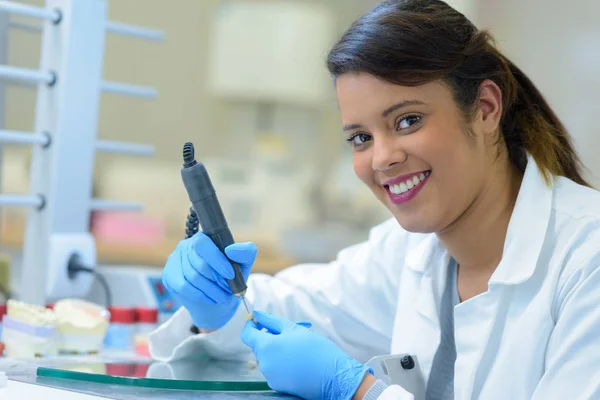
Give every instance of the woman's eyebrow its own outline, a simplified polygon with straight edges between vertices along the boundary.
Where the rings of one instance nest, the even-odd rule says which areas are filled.
[[[407,100],[402,102],[401,102],[390,107],[383,111],[382,116],[386,117],[391,113],[397,110],[408,106],[415,105],[425,105],[425,103],[419,100]]]
[[[348,131],[356,129],[362,128],[362,125],[358,124],[348,124],[350,125],[346,125],[343,127],[343,131]]]

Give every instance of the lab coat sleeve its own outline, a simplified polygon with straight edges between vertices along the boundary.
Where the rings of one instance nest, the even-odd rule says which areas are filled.
[[[315,331],[334,340],[345,352],[364,363],[374,355],[389,354],[397,297],[397,290],[402,268],[398,256],[406,245],[406,236],[395,220],[390,220],[372,229],[368,241],[342,250],[333,262],[326,264],[305,264],[286,269],[274,276],[262,274],[251,274],[248,283],[247,299],[254,309],[268,312],[295,321],[309,320]],[[153,358],[165,362],[181,358],[193,357],[199,353],[207,353],[216,359],[244,359],[252,356],[250,350],[239,339],[244,322],[241,306],[237,314],[222,328],[212,333],[195,335],[190,332],[192,321],[186,309],[180,309],[172,318],[150,335],[150,351]]]
[[[246,346],[237,340],[245,322],[243,307],[239,307],[231,321],[222,328],[212,333],[192,334],[191,329],[193,322],[186,308],[182,307],[167,321],[149,334],[149,353],[154,360],[167,363],[181,359],[200,358],[208,356],[224,360],[253,360],[253,356]]]
[[[546,366],[544,374],[531,400],[564,399],[600,399],[600,267],[593,267],[580,269],[571,275],[560,292],[556,308],[558,317],[546,352]],[[595,260],[600,266],[600,257],[596,256]]]
[[[414,400],[414,396],[409,392],[404,389],[400,386],[396,385],[392,385],[387,388],[378,398],[378,400]]]

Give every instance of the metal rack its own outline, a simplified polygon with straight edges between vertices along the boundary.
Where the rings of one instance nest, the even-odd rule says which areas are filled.
[[[71,286],[62,284],[52,286],[47,283],[66,279],[65,266],[57,265],[51,254],[54,250],[53,238],[59,236],[64,238],[89,235],[90,212],[94,210],[140,210],[141,205],[91,198],[95,154],[97,151],[145,156],[153,155],[154,149],[147,145],[97,139],[97,124],[101,93],[112,93],[140,98],[157,98],[156,88],[102,80],[105,37],[107,33],[129,36],[143,40],[162,41],[165,35],[158,31],[107,20],[107,5],[105,0],[47,0],[44,8],[11,1],[0,1],[0,12],[34,18],[41,22],[40,26],[9,22],[9,28],[41,32],[42,38],[40,69],[34,70],[0,64],[0,79],[23,85],[37,86],[37,99],[34,132],[0,130],[0,143],[33,146],[29,194],[0,194],[0,207],[28,207],[28,211],[19,294],[20,299],[30,303],[44,305],[47,297],[72,295],[70,287],[89,287],[90,281],[74,282]]]

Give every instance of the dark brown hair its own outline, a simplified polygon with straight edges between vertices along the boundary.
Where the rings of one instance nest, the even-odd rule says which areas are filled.
[[[392,83],[407,86],[415,86],[442,79],[452,88],[456,102],[466,116],[471,115],[476,103],[481,82],[487,79],[494,81],[503,93],[503,113],[500,124],[501,138],[507,147],[509,159],[523,173],[527,162],[527,153],[531,154],[542,170],[549,184],[552,176],[564,176],[580,184],[590,186],[582,176],[582,166],[565,128],[531,80],[517,67],[499,52],[488,32],[479,30],[462,14],[440,0],[390,0],[380,4],[356,21],[343,35],[328,54],[327,66],[334,79],[345,73],[365,72]]]

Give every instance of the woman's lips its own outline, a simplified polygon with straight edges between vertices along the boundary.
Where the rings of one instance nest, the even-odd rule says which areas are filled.
[[[387,181],[384,186],[392,203],[399,205],[404,204],[410,201],[420,192],[431,176],[431,170],[404,175]]]

